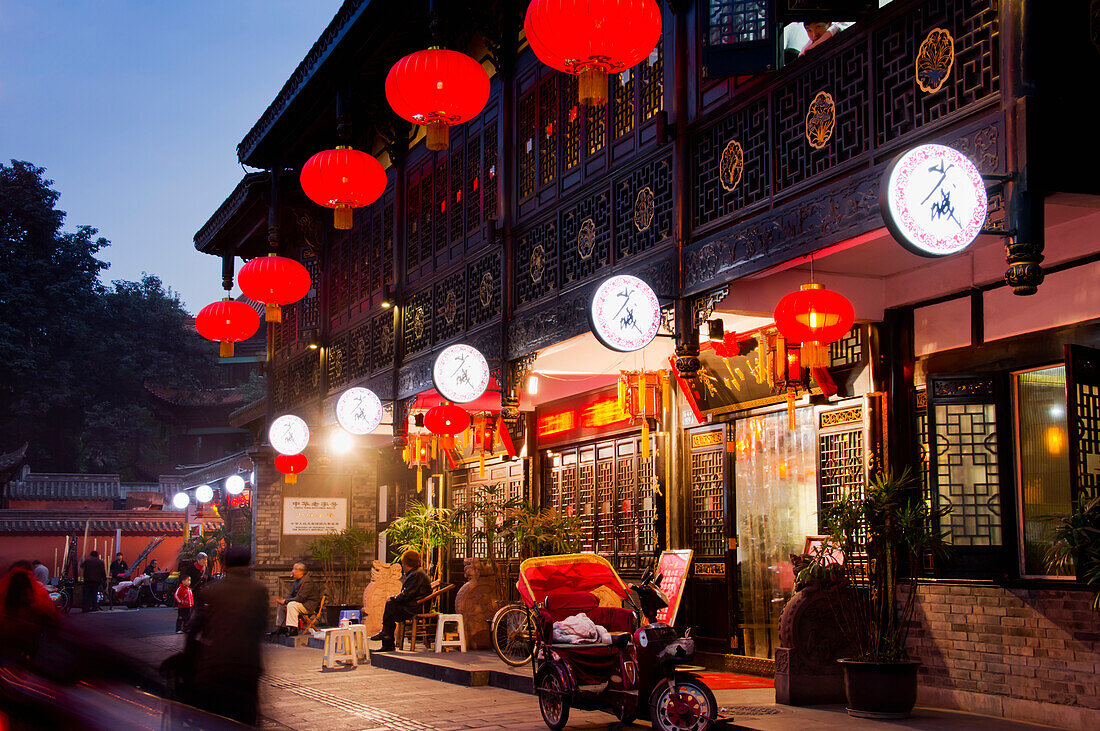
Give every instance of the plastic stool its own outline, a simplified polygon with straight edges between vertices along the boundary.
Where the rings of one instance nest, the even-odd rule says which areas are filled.
[[[337,662],[349,663],[354,666],[358,665],[354,634],[349,628],[333,628],[325,631],[322,668],[335,668]]]
[[[355,652],[358,658],[365,660],[369,657],[368,638],[366,626],[363,624],[351,624],[344,628],[351,631],[353,635]]]
[[[463,618],[461,614],[440,614],[438,617],[435,642],[435,652],[440,653],[444,647],[458,647],[462,653],[467,651],[467,643],[464,628]],[[453,623],[457,625],[458,640],[445,640],[445,628],[448,623]]]

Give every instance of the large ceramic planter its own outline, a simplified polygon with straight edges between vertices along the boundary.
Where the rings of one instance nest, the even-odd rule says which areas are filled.
[[[910,713],[916,702],[917,680],[917,669],[921,663],[914,661],[907,661],[888,663],[865,662],[848,659],[838,659],[843,670],[848,714],[855,717],[883,719],[904,718]]]

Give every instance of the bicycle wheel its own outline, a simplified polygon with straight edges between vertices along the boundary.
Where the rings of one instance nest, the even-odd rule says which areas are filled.
[[[533,650],[533,630],[528,612],[522,604],[510,604],[498,610],[491,623],[491,635],[493,648],[501,659],[510,666],[521,666],[530,661]]]

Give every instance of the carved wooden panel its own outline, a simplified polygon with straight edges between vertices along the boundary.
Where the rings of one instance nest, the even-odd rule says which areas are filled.
[[[371,366],[371,351],[373,318],[368,318],[351,329],[347,336],[346,375],[348,381],[356,381],[366,377],[370,374]],[[335,388],[330,376],[330,389]]]
[[[693,220],[696,226],[705,226],[731,214],[738,213],[769,197],[771,193],[767,98],[761,98],[735,110],[694,137],[692,155]]]
[[[872,39],[876,67],[875,90],[876,143],[882,145],[1000,92],[1000,69],[999,0],[932,0],[921,4],[916,12],[900,15],[884,26],[873,30]],[[953,42],[953,63],[937,92],[929,93],[919,88],[916,77],[916,63],[919,47],[936,28],[948,31]]]
[[[497,217],[499,179],[497,175],[499,132],[498,114],[485,118],[484,139],[484,161],[481,177],[482,201],[482,215],[484,220],[491,221]]]
[[[518,148],[516,155],[519,168],[518,173],[519,197],[523,199],[528,197],[536,191],[538,176],[538,91],[537,86],[520,99],[518,105],[517,132]]]
[[[326,351],[326,361],[329,391],[340,388],[348,379],[348,357],[349,345],[347,332],[332,338]]]
[[[299,331],[309,328],[320,328],[320,318],[321,268],[317,256],[303,256],[300,261],[310,274],[311,280],[314,284],[307,296],[298,302],[298,312],[299,318],[298,327]]]
[[[610,191],[605,188],[594,192],[561,213],[560,257],[561,261],[561,282],[563,286],[589,277],[599,272],[610,263],[611,234]]]
[[[643,123],[652,119],[664,108],[664,94],[663,77],[664,73],[663,58],[663,41],[660,41],[648,58],[637,67],[639,88],[639,118]]]
[[[777,194],[793,186],[802,184],[871,149],[870,122],[870,74],[871,64],[866,44],[856,43],[834,50],[789,79],[773,92],[773,132],[775,143],[775,171],[774,190]],[[827,94],[835,106],[830,134],[819,146],[807,139],[807,130],[814,131],[816,115],[824,98],[819,94]]]
[[[408,296],[403,311],[402,333],[404,352],[408,354],[413,354],[426,349],[432,344],[433,304],[433,290],[429,288]]]
[[[643,252],[658,243],[672,236],[673,230],[672,162],[670,157],[662,157],[635,169],[627,175],[617,178],[613,184],[615,217],[614,221],[615,241],[615,254],[617,259]]]
[[[435,342],[442,342],[465,332],[466,326],[466,270],[460,270],[436,284],[434,300],[435,312],[434,328]]]
[[[577,77],[566,73],[561,79],[560,105],[561,147],[561,167],[563,179],[578,168],[581,158],[583,109],[579,104],[577,98]]]
[[[395,345],[394,314],[392,310],[386,310],[372,318],[371,338],[371,363],[372,371],[378,371],[393,366]]]
[[[552,219],[536,225],[519,235],[516,244],[513,278],[517,308],[534,302],[557,288],[557,223]]]
[[[439,217],[437,199],[435,193],[437,177],[429,161],[424,166],[421,181],[421,190],[420,213],[421,227],[419,247],[419,260],[421,265],[419,273],[422,277],[430,272],[434,261],[437,222]]]
[[[612,104],[613,135],[616,139],[625,136],[633,130],[635,125],[635,99],[636,89],[634,69],[628,69],[620,73],[609,75],[608,79],[610,103]]]
[[[545,73],[538,86],[538,148],[538,178],[540,186],[554,182],[557,174],[557,117],[558,73]]]
[[[464,189],[464,184],[467,179],[467,160],[465,147],[461,145],[455,146],[453,142],[449,154],[451,174],[449,194],[447,203],[450,228],[448,236],[448,241],[452,250],[448,258],[456,258],[461,255],[461,250],[466,231],[465,216],[466,205],[462,202],[467,193]]]
[[[488,322],[499,316],[501,309],[501,285],[502,281],[501,258],[500,253],[491,253],[481,257],[476,261],[469,265],[467,275],[467,316],[468,326],[471,327]]]
[[[449,219],[451,212],[448,204],[450,184],[449,172],[450,168],[450,158],[444,153],[438,153],[433,173],[434,199],[432,206],[433,224],[433,245],[436,267],[446,265],[448,258],[448,248],[450,231],[449,224]]]
[[[405,261],[406,271],[409,278],[413,278],[413,273],[419,273],[419,244],[422,226],[420,185],[419,180],[414,178],[413,174],[410,170],[409,177],[410,183],[408,187],[406,202],[407,206],[406,241]]]

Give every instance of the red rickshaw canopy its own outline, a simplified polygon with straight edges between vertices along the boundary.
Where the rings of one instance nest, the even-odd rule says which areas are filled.
[[[604,586],[621,600],[628,595],[629,590],[609,562],[597,554],[581,553],[530,558],[523,561],[520,566],[517,587],[526,604],[533,607],[536,602],[545,600],[546,596],[554,593],[586,591],[595,592]]]

